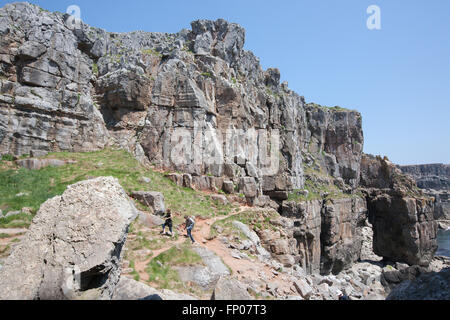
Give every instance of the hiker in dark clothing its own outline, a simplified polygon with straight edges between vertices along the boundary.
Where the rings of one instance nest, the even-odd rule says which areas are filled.
[[[191,238],[192,243],[195,243],[195,241],[192,235],[192,231],[195,225],[195,219],[196,218],[192,217],[185,216],[186,221],[185,224],[185,228],[187,231],[187,236]]]
[[[350,299],[347,295],[343,294],[342,293],[339,297],[339,300],[342,301],[350,300]]]
[[[173,223],[171,214],[171,210],[169,208],[167,211],[165,223],[163,225],[163,229],[162,234],[166,233],[165,232],[165,228],[168,227],[170,231],[170,235],[173,236]]]

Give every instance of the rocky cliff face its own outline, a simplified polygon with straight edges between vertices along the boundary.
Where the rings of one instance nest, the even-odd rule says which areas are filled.
[[[404,173],[412,176],[417,183],[418,187],[423,189],[446,190],[450,190],[450,165],[438,164],[429,164],[425,165],[400,166],[399,167],[402,171]]]
[[[427,194],[435,199],[434,207],[435,205],[434,215],[435,219],[441,222],[443,228],[446,228],[450,222],[450,203],[449,199],[450,185],[450,165],[438,164],[430,164],[427,165],[399,166],[403,173],[411,176],[416,181],[419,188],[424,189],[426,194]]]
[[[381,209],[376,204],[376,189],[391,197],[398,186],[413,184],[401,175],[394,182],[383,165],[365,160],[362,153],[364,143],[361,116],[358,112],[335,107],[331,108],[306,103],[304,98],[289,89],[287,83],[281,83],[278,69],[263,70],[254,54],[244,49],[245,30],[239,25],[222,20],[193,22],[190,29],[173,34],[144,32],[112,33],[80,23],[75,25],[68,15],[47,12],[33,5],[15,2],[0,9],[0,82],[0,153],[17,155],[46,153],[52,151],[83,151],[100,149],[109,144],[119,145],[133,153],[141,162],[185,174],[170,176],[175,182],[183,186],[242,194],[249,204],[277,207],[282,214],[290,219],[292,235],[286,237],[290,247],[280,255],[286,264],[299,263],[310,272],[336,273],[358,259],[361,251],[360,228],[367,214],[366,199],[371,216],[376,217],[374,227],[377,234],[388,234],[392,237],[378,240],[376,247],[390,258],[414,263],[427,261],[432,252],[434,235],[427,200],[418,200],[418,194],[410,195],[415,205],[407,206],[402,215],[414,215],[419,221],[408,220],[408,230],[401,233],[408,245],[398,245],[402,250],[406,247],[413,253],[386,252],[381,248],[393,246],[390,241],[399,241],[398,232],[391,229],[387,221],[395,222],[396,207],[391,200]],[[357,190],[361,186],[370,190],[366,198]],[[406,201],[407,194],[399,193],[399,202]],[[429,233],[417,231],[418,225]]]
[[[106,144],[108,135],[101,115],[94,105],[91,94],[92,59],[83,49],[82,43],[75,33],[67,28],[62,15],[46,13],[31,5],[20,3],[11,5],[7,5],[0,10],[0,76],[1,80],[0,99],[0,152],[18,155],[56,151],[84,151],[102,148]]]
[[[296,249],[292,252],[284,252],[294,254],[294,260],[309,273],[337,274],[347,268],[360,259],[362,243],[361,230],[367,217],[367,210],[365,200],[355,195],[354,197],[320,199],[300,202],[295,201],[283,203],[282,216],[292,219],[290,238],[295,239]]]
[[[428,265],[437,249],[437,224],[434,218],[434,203],[432,198],[426,196],[419,191],[413,180],[402,174],[400,170],[386,159],[365,155],[362,162],[362,185],[365,189],[367,199],[370,221],[373,225],[374,233],[374,253],[396,262],[405,262],[412,265]]]

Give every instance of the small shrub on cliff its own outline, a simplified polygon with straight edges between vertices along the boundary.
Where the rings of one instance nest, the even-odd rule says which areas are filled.
[[[2,155],[1,158],[2,161],[14,161],[14,156],[9,154],[4,154],[6,155]]]

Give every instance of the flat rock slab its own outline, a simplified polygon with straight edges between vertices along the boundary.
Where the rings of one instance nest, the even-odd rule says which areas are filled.
[[[0,229],[0,234],[5,234],[13,236],[16,235],[25,233],[29,230],[27,229]]]
[[[158,290],[149,286],[145,284],[134,280],[127,277],[122,276],[114,292],[112,300],[198,300],[191,296],[183,294],[176,293],[170,290]]]
[[[178,273],[182,282],[192,282],[200,286],[204,290],[209,290],[213,289],[220,277],[230,275],[230,271],[220,258],[213,252],[203,247],[196,247],[193,249],[202,259],[203,265],[192,266],[182,267],[175,267]]]
[[[233,278],[227,277],[221,277],[217,283],[213,294],[211,300],[254,300],[248,292],[246,286],[237,280]]]
[[[24,168],[31,170],[39,170],[46,167],[60,167],[70,163],[76,163],[72,161],[65,161],[57,159],[42,159],[30,158],[28,159],[18,160],[17,159],[16,164]]]

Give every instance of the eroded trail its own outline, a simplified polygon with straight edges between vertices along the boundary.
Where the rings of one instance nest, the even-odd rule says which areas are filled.
[[[215,224],[216,222],[228,219],[241,213],[249,208],[245,206],[241,206],[238,212],[235,212],[226,216],[220,216],[208,219],[204,219],[198,218],[192,234],[196,242],[196,245],[203,246],[212,251],[223,258],[219,253],[220,252],[223,254],[219,249],[220,245],[226,249],[223,244],[218,241],[213,240],[213,241],[208,240],[211,232],[211,226]],[[171,242],[166,246],[157,250],[153,250],[151,257],[144,261],[136,261],[135,268],[141,279],[147,282],[149,278],[148,274],[145,270],[147,266],[151,261],[151,260],[175,246],[183,243],[189,239],[182,225],[174,228],[174,232],[179,234],[179,238],[175,242]]]
[[[251,279],[263,279],[268,282],[274,283],[282,291],[289,293],[292,289],[292,283],[286,275],[277,273],[270,267],[257,259],[237,259],[231,255],[232,250],[217,238],[210,239],[211,229],[213,225],[217,222],[228,219],[250,209],[249,207],[241,206],[238,211],[226,216],[221,216],[208,219],[197,219],[196,225],[193,232],[193,236],[196,241],[196,245],[204,247],[213,252],[222,259],[225,264],[231,269],[234,277],[240,280]],[[186,236],[186,232],[182,226],[179,226],[173,230],[179,234],[179,239],[158,250],[155,250],[150,258],[144,261],[136,262],[135,269],[139,274],[141,280],[146,282],[150,279],[145,269],[152,259],[169,250],[174,246],[189,240]]]

